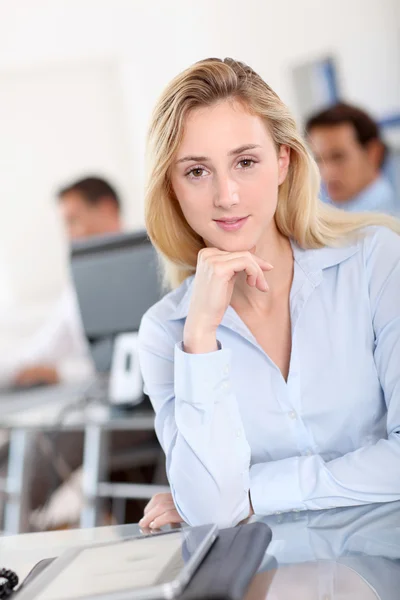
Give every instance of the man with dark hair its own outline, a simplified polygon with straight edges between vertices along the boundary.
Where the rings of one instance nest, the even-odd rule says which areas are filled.
[[[343,103],[339,103],[309,118],[306,124],[306,130],[320,170],[322,181],[331,203],[348,211],[376,211],[394,214],[399,212],[394,191],[381,170],[386,157],[386,148],[381,138],[377,124],[367,113],[356,107]]]
[[[3,357],[0,366],[0,386],[14,385],[26,387],[38,384],[48,384],[82,382],[90,381],[95,373],[95,369],[86,340],[74,287],[70,284],[65,290],[43,327],[17,356]],[[62,188],[57,195],[62,218],[70,241],[93,236],[120,233],[122,229],[119,198],[114,188],[106,181],[98,177],[87,177]],[[37,526],[59,526],[78,518],[81,507],[80,498],[80,471],[75,472],[49,503],[45,504],[51,490],[49,482],[53,473],[47,455],[43,454],[36,441],[33,450],[35,461],[35,475],[30,498],[31,508],[44,507],[32,518]],[[61,455],[71,471],[75,471],[82,462],[83,436],[80,432],[61,432],[53,446],[54,455]],[[153,432],[116,432],[111,438],[111,448],[116,451],[125,452],[142,443],[154,439]],[[143,508],[139,505],[134,507],[133,520],[138,520]],[[130,471],[129,476],[143,476],[142,472]]]
[[[72,286],[68,286],[43,327],[16,356],[10,356],[3,360],[0,366],[0,385],[32,386],[38,384],[54,384],[62,382],[72,382],[86,379],[92,374],[94,369],[81,321],[75,292]],[[90,177],[76,181],[59,191],[58,196],[62,218],[70,241],[97,235],[103,235],[121,232],[120,202],[116,192],[108,182],[98,177]]]
[[[121,231],[120,208],[120,201],[114,188],[106,180],[95,177],[89,177],[77,181],[59,191],[58,196],[63,219],[66,227],[69,239],[73,240],[94,235],[113,233]]]

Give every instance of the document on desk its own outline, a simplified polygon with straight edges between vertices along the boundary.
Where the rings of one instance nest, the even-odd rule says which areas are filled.
[[[155,598],[171,598],[182,591],[217,536],[217,528],[212,525],[192,528],[118,541],[105,544],[79,548],[69,552],[57,559],[25,589],[20,590],[20,600],[72,600],[96,598],[123,599],[127,598],[141,600]]]
[[[175,557],[176,567],[179,572],[183,565],[182,553],[176,556],[181,547],[181,539],[179,534],[175,536],[166,536],[159,539],[139,539],[83,550],[55,580],[37,596],[37,600],[46,600],[74,598],[85,596],[93,596],[149,586],[154,585],[171,560],[171,556]],[[154,546],[157,541],[157,547],[156,552]]]

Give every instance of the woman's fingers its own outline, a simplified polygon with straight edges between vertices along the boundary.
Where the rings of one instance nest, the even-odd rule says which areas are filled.
[[[251,275],[249,276],[247,276],[247,283],[250,287],[254,287],[256,284],[257,278],[255,276]]]
[[[223,252],[214,248],[206,248],[199,251],[193,290],[188,314],[185,325],[183,338],[185,351],[193,354],[213,352],[217,349],[216,333],[231,300],[238,274],[243,272],[249,286],[264,292],[269,291],[264,274],[274,268],[267,261],[247,251],[239,252]]]
[[[258,257],[255,255],[250,255],[253,260],[255,260],[262,270],[266,272],[271,271],[274,267],[270,263],[263,259]]]
[[[171,493],[161,493],[156,495],[149,501],[144,510],[144,515],[139,524],[141,528],[157,529],[169,524],[172,525],[182,523],[183,521],[176,509]]]
[[[262,269],[258,263],[248,256],[240,256],[242,257],[231,258],[231,259],[220,264],[217,268],[226,271],[227,278],[230,275],[236,274],[241,272],[245,272],[250,286],[254,287],[255,286],[261,291],[268,291],[268,287]],[[267,270],[266,266],[264,270]]]
[[[160,505],[156,505],[148,512],[144,516],[138,524],[142,527],[149,527],[152,522],[158,517],[165,512],[172,509],[173,508],[169,505],[170,506]]]
[[[165,523],[178,523],[183,521],[177,512],[171,494],[169,493],[155,495],[150,501],[145,508],[143,517],[139,523],[141,527],[153,527],[152,523],[158,519],[163,515],[167,515],[172,520]]]
[[[170,502],[164,502],[159,504],[155,504],[150,510],[146,512],[143,517],[139,523],[140,525],[147,526],[158,516],[163,513],[176,507],[172,501]]]
[[[173,503],[170,504],[156,505],[143,517],[139,523],[140,527],[144,528],[148,528],[152,529],[161,527],[165,525],[172,524],[177,524],[183,522],[183,520],[177,511]]]
[[[248,251],[242,252],[219,252],[215,254],[204,255],[204,261],[216,264],[220,262],[224,262],[232,260],[238,258],[246,258],[250,262],[256,262],[260,267],[264,271],[269,271],[273,269],[273,265],[272,265],[267,261]]]
[[[170,502],[173,503],[172,493],[165,493],[159,493],[154,495],[145,507],[144,512],[145,515],[157,505]]]
[[[175,508],[165,512],[154,519],[149,525],[150,529],[159,529],[164,526],[169,525],[179,524],[184,522],[183,520]]]

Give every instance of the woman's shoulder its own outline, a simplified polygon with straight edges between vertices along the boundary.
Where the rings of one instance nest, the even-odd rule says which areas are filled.
[[[390,227],[373,225],[366,227],[350,235],[345,243],[341,243],[336,246],[324,246],[320,248],[311,250],[303,250],[294,244],[294,255],[296,260],[307,270],[323,269],[334,266],[338,267],[343,263],[350,264],[352,268],[366,270],[368,278],[374,277],[380,279],[388,275],[398,266],[400,267],[400,235]]]
[[[388,227],[378,226],[369,227],[363,241],[363,262],[368,282],[370,300],[373,306],[376,306],[383,293],[387,296],[397,296],[400,291],[400,235]]]
[[[367,263],[379,261],[383,260],[390,263],[397,263],[400,258],[400,235],[390,228],[383,226],[371,226],[366,228],[363,237],[362,242],[364,250],[365,259]]]
[[[142,323],[149,320],[164,323],[170,320],[172,320],[190,294],[191,285],[193,280],[193,276],[187,278],[179,287],[169,292],[164,296],[145,313],[142,319]]]

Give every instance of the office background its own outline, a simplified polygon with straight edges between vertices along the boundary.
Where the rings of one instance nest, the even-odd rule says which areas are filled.
[[[392,119],[393,125],[385,129],[385,136],[393,148],[400,148],[400,129],[397,118],[400,113],[400,3],[396,0],[313,0],[204,0],[200,2],[183,0],[4,0],[0,4],[0,188],[1,192],[0,245],[0,352],[6,352],[22,343],[43,324],[50,309],[58,299],[67,279],[67,250],[55,199],[57,187],[78,177],[94,173],[110,178],[121,193],[126,229],[137,229],[143,227],[143,189],[145,177],[145,135],[152,107],[165,84],[178,72],[195,61],[210,56],[231,56],[249,63],[282,97],[301,121],[305,109],[296,82],[298,69],[331,57],[334,62],[338,86],[346,100],[366,108],[379,120]]]

